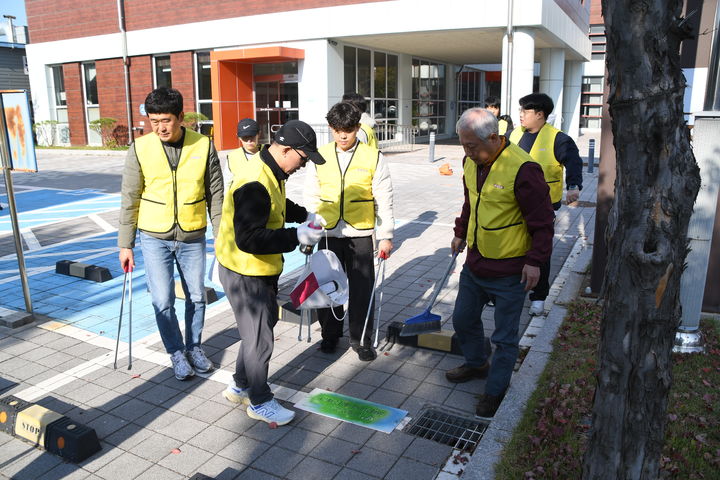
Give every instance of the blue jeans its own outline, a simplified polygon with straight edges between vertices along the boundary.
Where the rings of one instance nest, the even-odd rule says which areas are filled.
[[[519,350],[519,322],[525,298],[524,284],[520,283],[520,275],[497,278],[483,278],[473,275],[466,263],[461,273],[453,317],[453,325],[456,332],[459,344],[468,366],[479,367],[486,363],[491,352],[484,350],[484,330],[481,316],[483,308],[490,299],[495,299],[495,330],[490,338],[496,349],[486,383],[485,393],[497,396],[503,394],[508,387]]]
[[[204,236],[186,243],[172,240],[161,240],[140,232],[141,247],[145,266],[147,283],[150,291],[157,324],[166,351],[171,354],[177,351],[189,350],[200,345],[205,313],[206,301],[204,286],[204,279],[206,260],[206,241]],[[174,270],[176,264],[185,296],[185,342],[182,336],[175,310],[175,293]]]

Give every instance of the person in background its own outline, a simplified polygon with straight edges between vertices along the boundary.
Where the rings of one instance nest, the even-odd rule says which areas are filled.
[[[132,270],[135,265],[133,250],[138,229],[146,275],[159,332],[166,351],[170,354],[175,376],[178,380],[187,380],[197,372],[206,373],[214,368],[201,347],[201,337],[204,324],[206,301],[204,283],[206,259],[206,228],[208,214],[216,235],[219,228],[223,198],[223,184],[222,171],[215,148],[207,137],[182,126],[183,116],[183,98],[178,90],[162,87],[152,91],[145,100],[145,106],[153,132],[136,139],[128,151],[122,176],[121,203],[118,238],[120,264],[124,271]],[[175,292],[174,269],[176,264],[185,298],[185,337],[184,342],[175,311]]]
[[[550,188],[550,196],[555,212],[561,208],[563,193],[563,171],[567,187],[566,202],[570,204],[578,200],[582,185],[582,163],[577,146],[571,137],[549,124],[547,120],[554,108],[554,103],[548,95],[541,93],[534,93],[519,99],[521,126],[513,130],[509,138],[541,165],[547,182]],[[531,305],[529,315],[544,315],[545,301],[549,293],[550,259],[541,266],[541,276],[537,286],[530,295]]]
[[[258,125],[256,121],[250,118],[246,118],[238,122],[237,130],[237,134],[239,141],[239,148],[233,151],[228,154],[227,161],[223,174],[225,181],[225,188],[229,187],[233,177],[251,156],[268,147],[269,145],[259,143],[259,137],[260,137]]]
[[[498,131],[499,135],[505,135],[509,132],[513,132],[513,123],[512,118],[508,115],[500,115],[500,111],[501,105],[500,100],[496,97],[492,96],[485,99],[485,108],[495,115],[498,120]]]
[[[360,122],[360,128],[357,133],[357,137],[360,142],[367,144],[372,147],[378,149],[378,143],[374,128],[376,124],[375,120],[367,113],[367,101],[362,95],[353,92],[344,94],[341,101],[350,103],[357,107],[361,113]]]
[[[456,220],[451,249],[454,254],[468,248],[466,261],[461,272],[452,322],[466,363],[446,372],[447,380],[458,384],[476,378],[487,378],[484,394],[480,396],[476,411],[479,417],[493,417],[508,387],[519,350],[519,324],[526,293],[535,286],[540,274],[540,267],[551,255],[553,236],[553,212],[549,196],[549,189],[539,165],[526,153],[498,133],[497,119],[489,110],[475,108],[464,111],[456,126],[466,156],[463,162],[464,201],[461,214]],[[482,311],[490,298],[495,298],[494,320],[495,326],[491,339],[495,347],[492,365],[489,361],[491,351],[485,350]]]
[[[241,342],[237,356],[235,374],[222,395],[230,402],[247,405],[246,413],[251,418],[284,426],[294,418],[295,412],[284,407],[275,399],[267,382],[269,362],[273,351],[274,341],[273,329],[279,318],[277,298],[279,276],[283,268],[283,253],[292,251],[299,245],[316,245],[324,230],[310,226],[316,217],[308,214],[306,210],[285,197],[285,181],[309,161],[321,164],[325,161],[317,151],[316,136],[312,128],[304,122],[294,120],[288,122],[278,130],[271,146],[250,157],[235,177],[225,198],[219,234],[215,246],[220,279],[235,317]],[[298,228],[285,228],[286,221],[301,223]]]
[[[362,334],[374,282],[373,232],[378,240],[378,258],[388,258],[393,247],[392,241],[394,230],[392,182],[388,165],[381,153],[375,148],[358,140],[361,112],[352,103],[342,102],[333,106],[328,113],[327,118],[334,141],[318,149],[327,163],[308,167],[304,192],[304,202],[309,211],[316,212],[326,220],[327,234],[320,242],[320,248],[327,248],[337,255],[348,276],[349,288],[348,324],[351,348],[356,352],[360,361],[372,361],[378,356],[372,347],[371,337],[373,326],[373,317],[371,313],[364,338]],[[318,316],[322,329],[322,341],[319,349],[325,353],[333,353],[343,332],[343,322],[335,318],[343,318],[343,308],[318,310]]]

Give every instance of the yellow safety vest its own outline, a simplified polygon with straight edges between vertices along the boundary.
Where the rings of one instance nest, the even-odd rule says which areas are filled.
[[[498,121],[498,126],[499,132],[498,130],[499,135],[504,135],[507,131],[508,127],[508,123],[505,119],[501,119],[499,120]]]
[[[345,171],[342,173],[336,150],[336,143],[332,142],[317,149],[327,161],[322,165],[316,165],[317,174],[320,187],[320,204],[317,211],[327,222],[326,228],[331,229],[335,227],[341,218],[352,227],[358,230],[372,230],[375,225],[375,209],[372,183],[379,159],[379,150],[361,142],[357,143],[351,159]]]
[[[541,129],[529,153],[531,157],[541,165],[547,183],[550,188],[551,203],[556,203],[562,201],[564,169],[564,165],[557,161],[554,154],[555,139],[560,130],[547,123]],[[517,127],[510,136],[510,140],[517,145],[525,131],[525,127]]]
[[[360,127],[367,135],[368,140],[366,144],[372,147],[378,149],[378,142],[373,128],[368,125],[360,123]]]
[[[140,230],[155,233],[164,233],[170,231],[177,223],[183,231],[190,232],[205,228],[207,223],[207,204],[205,196],[205,175],[210,148],[210,142],[207,137],[186,128],[180,157],[177,167],[173,170],[165,152],[161,140],[154,132],[139,138],[135,142],[135,151],[145,180],[139,208],[137,225]]]
[[[248,155],[242,147],[241,147],[231,152],[228,156],[228,167],[233,176],[237,175],[238,170],[245,164],[249,158]],[[261,144],[257,154],[265,148],[265,144]]]
[[[242,251],[238,248],[235,240],[234,221],[235,206],[233,195],[236,190],[251,182],[259,182],[267,191],[271,200],[270,212],[266,227],[273,230],[283,228],[285,224],[285,208],[286,200],[284,184],[284,180],[279,182],[270,168],[263,162],[258,153],[250,157],[245,165],[235,176],[227,194],[225,195],[219,232],[215,245],[216,255],[219,263],[228,269],[240,274],[248,276],[267,276],[278,275],[282,272],[283,264],[283,258],[281,253],[271,254],[253,254]]]
[[[464,180],[469,194],[470,214],[466,241],[470,247],[475,246],[484,257],[494,259],[514,258],[524,256],[531,246],[532,240],[515,196],[514,185],[518,171],[523,164],[535,161],[515,144],[509,144],[494,162],[480,192],[478,194],[477,177],[478,167],[474,161],[466,157],[464,163]]]

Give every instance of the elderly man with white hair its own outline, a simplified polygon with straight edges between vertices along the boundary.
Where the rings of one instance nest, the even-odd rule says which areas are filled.
[[[468,248],[467,258],[462,270],[453,318],[453,323],[465,360],[464,364],[445,373],[450,382],[460,383],[476,378],[488,378],[476,409],[476,416],[493,417],[507,389],[518,354],[519,322],[526,293],[536,285],[540,275],[540,266],[550,258],[553,238],[553,211],[548,188],[541,166],[519,147],[498,134],[498,120],[489,110],[476,108],[465,111],[457,123],[457,131],[466,155],[464,162],[464,202],[461,214],[456,220],[451,248],[454,254]],[[491,366],[489,359],[491,352],[484,349],[484,332],[481,316],[483,308],[491,299],[495,304],[495,330],[490,338],[496,349]]]

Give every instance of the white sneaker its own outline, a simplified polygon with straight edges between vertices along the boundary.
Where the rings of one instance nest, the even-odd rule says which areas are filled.
[[[239,404],[250,405],[250,400],[248,394],[248,389],[242,389],[236,386],[235,381],[231,380],[226,389],[222,393],[223,397],[229,401],[233,403]]]
[[[211,371],[215,368],[212,363],[208,358],[200,346],[195,346],[188,352],[189,356],[189,361],[192,366],[197,372],[202,373],[206,373]]]
[[[256,406],[250,405],[246,410],[247,415],[251,418],[269,423],[276,423],[278,426],[285,425],[292,421],[295,415],[294,411],[285,408],[274,398],[269,401]]]
[[[171,354],[171,360],[174,370],[175,378],[181,381],[185,380],[195,375],[195,372],[189,363],[183,351],[179,350]]]
[[[545,311],[545,302],[542,300],[531,301],[531,305],[529,310],[529,314],[532,316],[540,316],[544,315]]]

